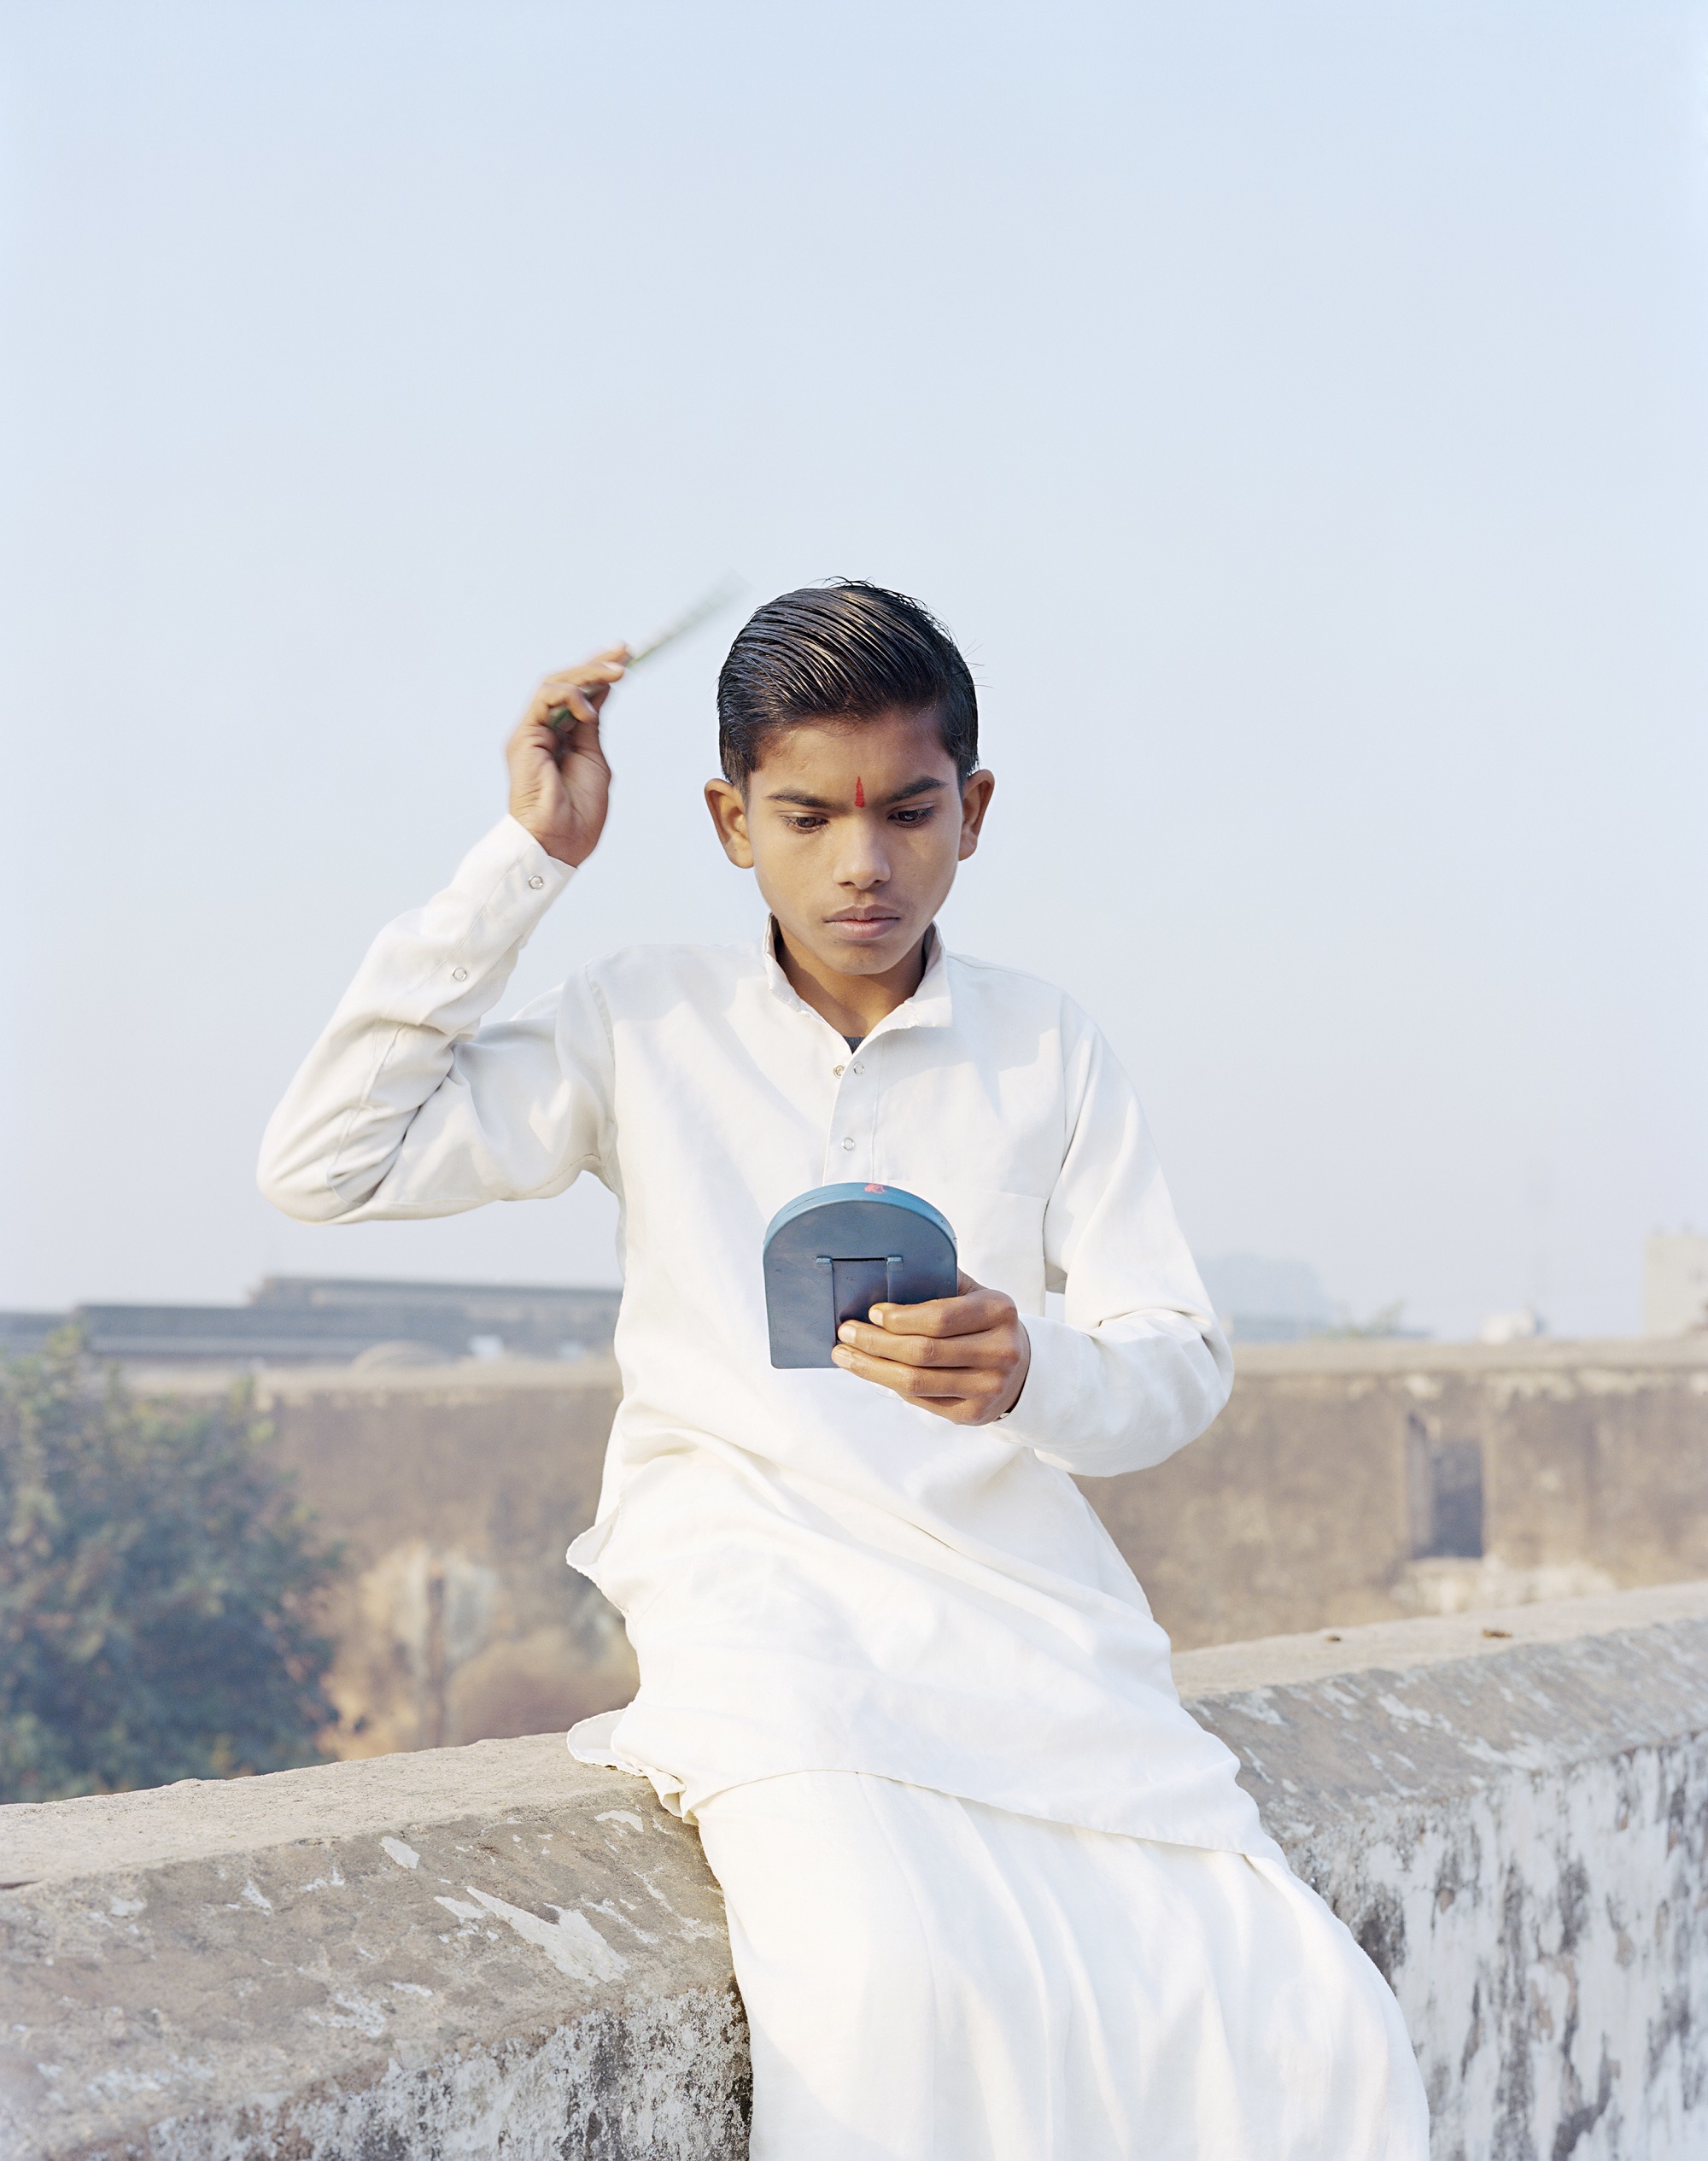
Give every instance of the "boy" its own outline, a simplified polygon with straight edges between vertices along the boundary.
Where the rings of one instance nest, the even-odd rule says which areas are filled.
[[[599,841],[608,800],[599,712],[623,671],[622,647],[545,680],[509,743],[510,812],[435,901],[384,931],[268,1128],[260,1182],[286,1212],[315,1222],[414,1216],[560,1192],[589,1169],[619,1197],[625,1288],[616,1344],[624,1382],[597,1520],[569,1555],[623,1612],[641,1674],[634,1704],[570,1736],[576,1754],[642,1774],[699,1831],[722,1889],[754,2054],[753,2155],[773,2161],[1424,2161],[1422,2091],[1394,1999],[1337,1920],[1290,1873],[1234,1777],[1234,1759],[1179,1707],[1162,1631],[1070,1473],[1106,1474],[1158,1462],[1204,1430],[1226,1399],[1231,1364],[1174,1219],[1133,1090],[1092,1025],[1046,984],[947,953],[932,923],[991,806],[970,674],[947,634],[913,600],[850,582],[790,593],[759,610],[737,637],[718,682],[722,774],[705,792],[720,844],[757,881],[770,916],[754,949],[636,949],[592,965],[506,1023],[482,1025],[532,927]],[[964,1272],[956,1297],[845,1325],[832,1370],[775,1371],[768,1361],[760,1242],[776,1209],[804,1189],[855,1180],[918,1192],[951,1220]],[[1065,1292],[1064,1319],[1044,1317],[1046,1289]]]

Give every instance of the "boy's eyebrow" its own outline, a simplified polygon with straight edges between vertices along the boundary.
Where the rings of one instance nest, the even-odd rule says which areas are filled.
[[[931,791],[944,789],[948,784],[940,778],[932,776],[922,776],[880,799],[874,808],[898,804]],[[838,806],[828,799],[798,789],[781,788],[766,792],[765,800],[791,804],[811,811],[831,811]]]

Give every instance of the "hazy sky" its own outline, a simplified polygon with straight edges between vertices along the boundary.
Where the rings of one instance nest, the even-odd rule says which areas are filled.
[[[1708,12],[1642,0],[1032,6],[586,5],[26,0],[1,14],[6,483],[0,898],[15,932],[6,1007],[0,1304],[237,1297],[266,1271],[608,1280],[612,1207],[598,1189],[432,1225],[307,1231],[272,1215],[252,1183],[262,1123],[375,928],[430,893],[503,806],[500,743],[535,676],[602,641],[640,635],[727,570],[762,595],[829,572],[868,575],[921,594],[960,636],[980,679],[996,807],[945,919],[951,943],[1061,980],[1101,1019],[1142,1086],[1193,1244],[1306,1259],[1360,1313],[1403,1296],[1410,1319],[1451,1333],[1532,1297],[1566,1332],[1633,1328],[1644,1233],[1708,1216],[1707,851]],[[713,764],[711,634],[623,695],[609,732],[617,796],[604,846],[527,953],[514,1000],[618,943],[752,932],[754,894],[716,851],[698,793]]]

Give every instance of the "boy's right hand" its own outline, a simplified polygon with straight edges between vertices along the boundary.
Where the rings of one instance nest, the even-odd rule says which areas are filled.
[[[582,863],[596,846],[607,815],[610,770],[600,743],[600,712],[611,689],[623,676],[629,648],[619,644],[575,666],[554,673],[543,679],[506,747],[510,780],[509,812],[536,839],[547,853],[573,867]]]

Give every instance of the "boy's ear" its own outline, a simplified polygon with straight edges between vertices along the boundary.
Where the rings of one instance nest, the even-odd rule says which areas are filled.
[[[982,767],[968,776],[962,793],[962,827],[958,858],[963,862],[975,852],[985,817],[994,790],[994,775]]]
[[[729,781],[719,778],[707,782],[705,788],[705,799],[720,843],[729,860],[738,868],[749,869],[754,867],[754,855],[747,829],[746,809],[741,791]]]

